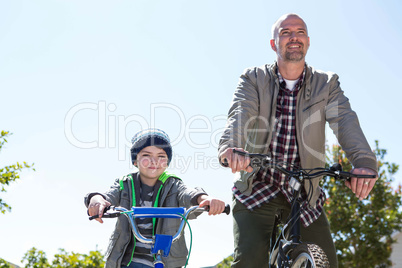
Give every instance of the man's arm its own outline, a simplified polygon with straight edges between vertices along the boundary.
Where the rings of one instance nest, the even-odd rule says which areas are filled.
[[[377,175],[377,160],[368,143],[362,130],[356,113],[352,110],[348,99],[341,90],[337,75],[333,75],[329,82],[330,92],[328,102],[326,109],[326,117],[330,126],[337,138],[340,145],[345,152],[348,159],[354,167],[353,173],[358,174],[368,174]],[[352,178],[353,179],[345,184],[357,195],[355,196],[362,200],[367,197],[374,186],[376,179],[362,179]]]
[[[225,160],[234,173],[244,169],[249,172],[253,171],[251,167],[247,167],[249,163],[249,159],[239,155],[233,154],[233,149],[243,150],[245,146],[247,138],[247,129],[253,126],[259,112],[258,110],[259,100],[255,78],[255,72],[251,69],[246,69],[240,77],[237,89],[234,94],[230,109],[229,109],[226,127],[220,140],[218,151],[218,155],[221,165]]]

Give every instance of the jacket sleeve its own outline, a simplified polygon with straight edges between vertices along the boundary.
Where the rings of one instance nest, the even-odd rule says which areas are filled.
[[[109,189],[108,191],[104,193],[94,192],[89,193],[85,196],[84,201],[86,207],[88,207],[91,198],[95,195],[99,195],[103,196],[103,198],[110,202],[112,206],[119,206],[120,204],[120,185],[119,180],[121,179],[116,179],[114,183]]]
[[[188,208],[192,206],[198,205],[197,200],[200,195],[207,195],[207,194],[203,189],[199,187],[191,188],[187,187],[181,180],[178,183],[178,200],[179,206],[182,206]]]
[[[246,69],[240,77],[239,82],[234,94],[230,109],[229,109],[227,122],[219,144],[218,152],[219,158],[224,151],[228,148],[235,147],[244,148],[247,140],[247,129],[252,128],[259,113],[258,104],[259,106],[259,99],[256,80],[256,72],[254,68],[252,69]]]
[[[178,186],[178,199],[179,207],[184,207],[188,208],[192,206],[198,205],[197,200],[200,195],[207,195],[207,194],[203,189],[199,187],[191,188],[187,187],[180,179]],[[189,219],[194,219],[200,215],[202,213],[194,213],[190,214]]]
[[[337,75],[334,73],[329,82],[330,90],[329,92],[328,103],[326,107],[326,118],[330,126],[337,138],[342,148],[345,152],[347,157],[355,168],[369,168],[377,172],[377,160],[368,143],[362,130],[356,113],[352,109],[348,99],[344,94],[340,86]]]

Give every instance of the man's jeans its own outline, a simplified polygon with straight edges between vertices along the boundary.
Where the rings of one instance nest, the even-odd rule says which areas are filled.
[[[268,267],[270,240],[274,226],[275,214],[278,209],[283,211],[282,218],[285,221],[290,213],[290,205],[281,193],[275,198],[268,203],[264,203],[260,208],[257,208],[252,211],[248,210],[244,205],[235,198],[233,202],[233,212],[234,252],[234,261],[231,267],[240,268],[263,268]],[[338,267],[335,247],[333,241],[330,231],[330,226],[324,211],[323,211],[320,217],[314,222],[306,228],[301,224],[301,240],[307,242],[311,242],[320,246],[326,253],[332,267]]]

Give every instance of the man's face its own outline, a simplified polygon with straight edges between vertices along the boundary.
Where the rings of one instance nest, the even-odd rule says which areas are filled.
[[[310,42],[307,31],[307,28],[303,20],[296,16],[290,14],[287,18],[280,22],[274,32],[274,39],[271,40],[271,47],[277,54],[279,61],[292,62],[298,62],[304,60],[306,54],[310,44]]]

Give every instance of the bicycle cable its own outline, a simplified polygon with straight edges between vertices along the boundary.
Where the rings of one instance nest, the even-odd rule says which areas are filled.
[[[313,168],[315,169],[303,170],[306,171],[303,175],[304,175],[304,179],[303,182],[307,181],[305,180],[309,181],[309,189],[307,193],[306,194],[306,198],[302,198],[300,197],[302,201],[300,204],[301,208],[305,208],[310,202],[313,196],[313,186],[311,181],[310,174],[315,171],[322,171],[327,170],[324,168]],[[291,218],[289,218],[288,217],[287,222],[289,222],[293,221],[296,217],[300,217],[300,215],[295,215]],[[292,210],[293,206],[297,204],[296,200],[295,199],[292,203],[291,208]],[[287,239],[284,235],[284,239],[287,240]],[[295,225],[293,225],[289,227],[291,228]],[[287,225],[284,226],[287,227]]]
[[[311,181],[312,180],[308,178],[307,181],[309,182],[309,189],[307,193],[306,192],[306,197],[304,198],[301,196],[298,197],[302,200],[300,203],[300,209],[303,209],[307,207],[311,200],[313,196],[313,186]],[[288,222],[292,221],[293,220],[297,217],[300,217],[301,214],[297,215],[294,215]],[[304,175],[308,177],[310,173],[311,172],[315,170],[316,169],[313,169],[311,170],[305,174]],[[295,199],[292,203],[291,210],[293,207],[293,206],[297,204],[296,200]],[[293,228],[294,225],[293,225],[289,227],[292,228]],[[306,181],[306,180],[303,180],[303,184]]]
[[[187,267],[191,252],[192,246],[192,231],[190,225],[188,221],[183,214],[178,213],[186,223],[186,226],[187,224],[189,229],[190,235],[190,241],[189,252],[187,258],[186,263],[184,267],[186,268]],[[184,228],[183,231],[184,233]]]

